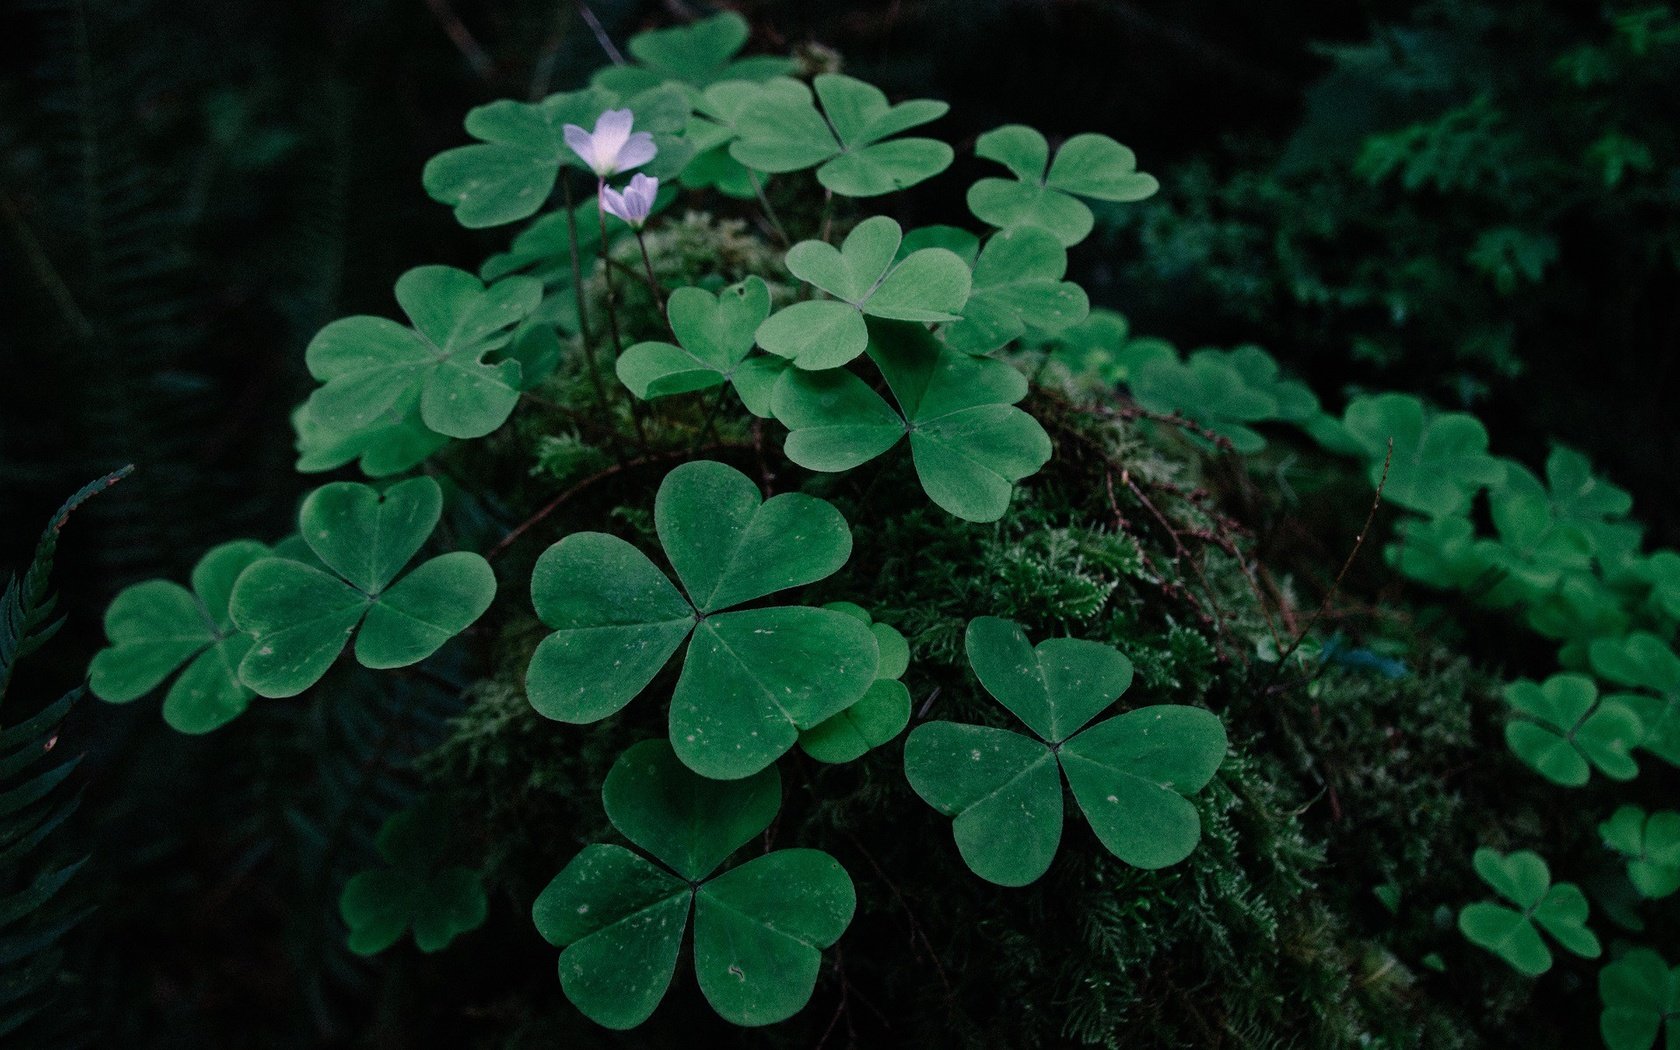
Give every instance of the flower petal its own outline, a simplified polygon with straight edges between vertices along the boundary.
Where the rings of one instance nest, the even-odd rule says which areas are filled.
[[[596,122],[593,135],[597,164],[595,168],[598,174],[607,175],[623,169],[619,159],[620,152],[630,138],[634,118],[632,110],[626,109],[604,111]]]
[[[567,124],[563,128],[563,135],[567,146],[583,160],[586,166],[592,170],[596,169],[596,155],[593,137],[579,125]]]
[[[644,221],[651,212],[659,184],[659,179],[649,177],[638,172],[632,179],[624,194],[624,198],[628,207],[637,216],[637,224]]]
[[[637,132],[631,135],[617,154],[616,171],[627,171],[645,164],[653,159],[658,151],[650,132]]]
[[[628,223],[635,224],[631,214],[632,209],[627,202],[624,195],[610,187],[602,186],[600,190],[599,201],[602,210]]]

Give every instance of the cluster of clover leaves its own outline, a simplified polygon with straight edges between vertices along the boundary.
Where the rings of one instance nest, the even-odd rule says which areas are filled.
[[[1598,476],[1583,455],[1554,447],[1540,476],[1518,461],[1492,455],[1485,426],[1469,413],[1433,411],[1414,395],[1372,394],[1353,398],[1340,418],[1326,413],[1306,386],[1283,377],[1274,359],[1257,347],[1197,350],[1186,356],[1162,339],[1133,336],[1121,316],[1098,309],[1047,339],[1048,356],[1070,375],[1128,389],[1139,406],[1159,419],[1176,416],[1198,428],[1174,430],[1182,439],[1254,455],[1267,447],[1263,426],[1283,424],[1307,435],[1328,451],[1360,461],[1384,502],[1403,511],[1385,557],[1404,576],[1512,615],[1558,646],[1559,671],[1542,681],[1513,681],[1504,692],[1511,714],[1504,734],[1512,755],[1555,786],[1578,789],[1598,777],[1629,786],[1639,778],[1642,756],[1680,767],[1680,658],[1674,647],[1680,620],[1680,552],[1644,549],[1629,494]],[[1597,941],[1583,929],[1588,900],[1573,883],[1552,884],[1544,863],[1531,852],[1500,856],[1485,849],[1474,858],[1475,871],[1510,905],[1481,902],[1462,909],[1459,926],[1468,938],[1530,975],[1548,970],[1553,959],[1535,924],[1573,954],[1597,956]],[[1599,825],[1602,843],[1624,868],[1627,896],[1642,902],[1671,897],[1680,887],[1680,811],[1622,804]],[[1641,948],[1602,969],[1603,1035],[1612,1050],[1646,1050],[1667,1015],[1651,1004],[1675,1001],[1656,974],[1667,973],[1660,956]],[[1628,934],[1640,931],[1636,913],[1607,909]],[[1629,1021],[1622,1004],[1638,997],[1639,1024]],[[1669,1027],[1669,1040],[1680,1039],[1679,1022]]]
[[[1040,133],[1014,125],[983,135],[975,150],[1011,173],[974,184],[968,197],[988,236],[942,226],[908,232],[882,214],[788,245],[782,261],[801,292],[779,309],[759,276],[728,287],[656,287],[669,328],[622,345],[617,316],[590,324],[585,278],[612,275],[611,248],[658,216],[683,189],[763,204],[768,180],[805,172],[829,199],[878,197],[938,175],[954,160],[948,144],[907,133],[945,114],[943,102],[890,103],[877,88],[838,73],[803,81],[784,57],[739,58],[747,24],[730,13],[631,40],[632,63],[601,70],[590,86],[530,103],[500,100],[467,114],[472,143],[434,157],[422,181],[469,228],[535,220],[476,274],[443,265],[410,269],[394,286],[403,319],[355,316],[326,325],[305,351],[317,388],[293,416],[304,473],[356,467],[372,482],[332,481],[305,496],[292,535],[273,545],[239,540],[206,553],[186,586],[160,579],[128,587],[111,605],[90,685],[105,700],[124,703],[164,688],[163,718],[182,733],[210,732],[263,698],[293,697],[323,681],[348,647],[364,669],[404,668],[431,657],[489,610],[499,585],[486,557],[471,551],[421,552],[441,536],[446,494],[425,468],[440,449],[493,434],[575,352],[601,403],[568,407],[626,438],[616,403],[731,390],[749,414],[784,427],[786,459],[812,472],[844,472],[905,445],[926,498],[959,520],[993,522],[1053,451],[1045,429],[1021,407],[1029,380],[996,350],[1070,329],[1088,318],[1085,292],[1065,279],[1068,249],[1092,230],[1091,201],[1137,201],[1156,188],[1124,147],[1103,135],[1076,135],[1054,151]],[[561,987],[583,1013],[608,1028],[632,1028],[654,1012],[688,942],[700,991],[721,1016],[741,1026],[774,1023],[800,1010],[855,909],[855,886],[837,859],[815,849],[785,848],[726,864],[771,825],[782,803],[778,760],[795,747],[820,763],[846,763],[901,737],[911,720],[906,638],[855,603],[801,604],[800,591],[833,575],[852,555],[852,530],[833,504],[795,490],[769,496],[739,469],[693,455],[666,471],[651,505],[657,551],[606,532],[572,531],[540,553],[529,579],[530,602],[549,632],[534,649],[524,682],[531,707],[551,720],[582,725],[609,718],[645,692],[666,705],[668,734],[624,751],[601,786],[606,817],[632,847],[600,842],[574,855],[532,905],[536,930],[558,948]],[[1018,625],[986,617],[970,624],[967,651],[980,684],[1032,733],[935,721],[918,726],[903,750],[913,789],[953,821],[958,851],[978,876],[1009,887],[1028,884],[1047,870],[1063,831],[1063,776],[1101,845],[1128,864],[1154,869],[1184,860],[1201,836],[1192,796],[1217,773],[1228,743],[1216,716],[1187,706],[1146,706],[1087,725],[1118,701],[1132,679],[1126,657],[1103,644],[1056,637],[1032,647]],[[421,951],[437,951],[485,920],[489,900],[480,871],[463,863],[448,801],[433,795],[389,818],[375,843],[383,865],[352,877],[339,900],[352,951],[380,952],[410,932]],[[651,688],[675,661],[675,685]]]
[[[1078,134],[1058,144],[1018,124],[980,135],[974,153],[1001,167],[969,188],[966,202],[987,233],[868,216],[829,236],[834,201],[875,199],[940,175],[954,160],[948,144],[914,133],[947,111],[935,100],[889,101],[878,89],[841,73],[803,79],[791,58],[741,55],[749,27],[729,13],[631,39],[630,62],[599,70],[589,86],[531,103],[498,100],[466,115],[472,142],[433,158],[423,187],[473,229],[532,221],[476,272],[426,265],[401,275],[394,292],[405,321],[360,315],[328,324],[305,351],[317,389],[293,415],[303,473],[357,468],[371,483],[329,482],[303,500],[294,534],[274,544],[238,540],[207,552],[185,586],[157,579],[129,587],[112,604],[90,687],[113,703],[164,690],[163,718],[184,733],[210,732],[262,697],[292,697],[317,684],[350,646],[361,667],[386,670],[422,662],[476,623],[498,594],[497,578],[479,553],[446,550],[409,567],[440,531],[445,491],[425,471],[444,447],[496,433],[563,363],[582,361],[598,403],[564,406],[622,441],[626,394],[642,413],[702,391],[737,398],[747,414],[781,427],[785,459],[813,473],[843,473],[904,447],[927,501],[962,521],[993,522],[1053,453],[1047,431],[1022,407],[1030,382],[999,350],[1037,349],[1045,362],[1129,391],[1140,422],[1211,450],[1263,453],[1267,427],[1281,423],[1362,464],[1387,503],[1407,511],[1387,558],[1403,575],[1513,611],[1561,646],[1562,674],[1511,686],[1510,749],[1558,785],[1635,778],[1638,750],[1680,765],[1680,553],[1643,554],[1626,497],[1566,449],[1553,453],[1544,479],[1491,454],[1480,422],[1398,394],[1356,396],[1338,418],[1258,347],[1181,353],[1159,339],[1137,338],[1066,278],[1067,252],[1094,229],[1092,205],[1142,200],[1157,188],[1124,146],[1101,134]],[[775,1022],[802,1008],[856,904],[852,881],[832,856],[785,848],[718,870],[772,822],[781,802],[777,761],[795,746],[819,762],[845,763],[896,740],[911,722],[906,639],[854,603],[799,604],[798,591],[832,576],[851,555],[851,529],[832,504],[798,492],[766,495],[734,467],[692,457],[667,472],[652,503],[658,552],[599,531],[563,535],[536,560],[529,599],[547,629],[525,676],[532,708],[563,723],[595,723],[652,690],[667,703],[668,738],[631,747],[602,785],[608,820],[640,852],[604,842],[576,854],[534,904],[537,930],[561,951],[560,982],[578,1009],[607,1027],[628,1028],[650,1016],[674,977],[692,908],[693,973],[717,1013],[743,1026]],[[1200,836],[1192,795],[1214,776],[1227,745],[1219,720],[1202,710],[1165,704],[1092,722],[1126,692],[1131,668],[1115,649],[1071,638],[1029,643],[1018,625],[983,616],[969,624],[966,649],[979,684],[1028,730],[928,721],[908,733],[902,755],[912,789],[952,822],[958,852],[979,877],[1010,887],[1043,875],[1060,845],[1065,784],[1099,843],[1126,864],[1155,869],[1184,860]],[[354,951],[378,952],[411,931],[421,950],[438,950],[486,916],[486,889],[450,838],[448,806],[429,799],[390,818],[376,845],[386,865],[352,878],[340,901]],[[782,237],[795,298],[779,305],[760,276],[726,287],[658,287],[641,232],[685,192],[739,201]],[[1552,964],[1544,933],[1575,955],[1599,955],[1583,894],[1532,854],[1480,851],[1473,866],[1500,898],[1463,909],[1464,934],[1531,974]],[[1603,1033],[1613,1050],[1649,1047],[1680,1004],[1680,970],[1639,949],[1602,969]],[[1680,887],[1680,814],[1623,806],[1601,829],[1640,895],[1663,898]],[[592,318],[585,287],[594,274],[614,282],[615,248],[633,235],[669,327],[621,342],[617,316]],[[803,180],[826,201],[821,231],[797,243],[783,231],[765,189],[781,178]],[[1484,536],[1473,505],[1485,491],[1494,532]],[[650,689],[675,660],[675,685]]]

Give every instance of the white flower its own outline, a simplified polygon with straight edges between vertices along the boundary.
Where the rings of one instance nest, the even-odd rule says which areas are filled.
[[[633,114],[630,109],[606,110],[598,117],[592,134],[574,123],[563,126],[564,142],[602,179],[641,166],[654,158],[658,151],[649,132],[632,132]]]
[[[637,172],[622,193],[604,184],[599,189],[599,202],[602,210],[624,221],[635,229],[641,229],[651,211],[660,180]]]

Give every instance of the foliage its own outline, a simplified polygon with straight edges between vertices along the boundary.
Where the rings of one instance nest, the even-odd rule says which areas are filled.
[[[996,618],[979,618],[968,624],[965,643],[971,664],[985,689],[1032,730],[1042,744],[1010,731],[938,721],[921,724],[906,741],[905,773],[918,794],[940,811],[953,816],[956,841],[965,861],[982,877],[1005,886],[1021,886],[1040,878],[1052,863],[1062,834],[1062,775],[1102,844],[1126,863],[1149,869],[1171,866],[1187,857],[1201,836],[1199,815],[1183,796],[1201,790],[1216,773],[1226,748],[1225,731],[1213,715],[1189,707],[1164,705],[1134,710],[1086,729],[1088,723],[1123,694],[1132,682],[1132,666],[1121,654],[1101,644],[1072,639],[1047,639],[1032,649],[1018,624]]]
[[[881,216],[863,221],[849,233],[838,249],[822,241],[803,241],[789,249],[785,263],[793,275],[834,296],[834,300],[809,301],[794,304],[766,321],[755,336],[766,350],[789,359],[801,369],[816,371],[837,368],[862,354],[870,341],[865,317],[912,322],[956,321],[969,295],[972,280],[968,266],[948,249],[925,247],[898,258],[903,232],[892,218]]]
[[[383,492],[355,483],[331,483],[309,494],[298,513],[299,535],[323,568],[301,559],[273,557],[256,560],[242,571],[232,587],[230,606],[233,623],[252,637],[237,671],[242,682],[261,696],[294,696],[320,680],[354,633],[356,658],[363,666],[380,670],[407,666],[428,657],[481,616],[495,595],[495,579],[485,559],[471,552],[453,552],[428,560],[393,583],[438,525],[443,497],[437,483],[425,477],[394,484]]]
[[[1680,890],[1680,815],[1670,810],[1648,814],[1638,806],[1628,805],[1618,808],[1599,828],[1606,847],[1627,858],[1629,879],[1642,896],[1660,899]]]
[[[64,938],[87,914],[59,895],[88,859],[65,860],[58,833],[80,803],[62,787],[81,760],[51,761],[63,720],[85,690],[80,685],[22,718],[10,717],[0,732],[0,964],[6,967],[6,979],[0,983],[0,1036],[13,1036],[54,1003],[65,960]],[[89,483],[62,504],[40,536],[28,565],[21,575],[11,575],[0,598],[0,702],[6,701],[20,662],[43,648],[65,622],[55,616],[57,597],[50,588],[60,533],[74,511],[133,470],[126,468]]]
[[[1602,953],[1598,940],[1585,925],[1589,904],[1577,885],[1570,883],[1553,883],[1546,863],[1536,854],[1525,850],[1506,855],[1484,848],[1477,851],[1473,861],[1477,873],[1507,904],[1483,901],[1469,905],[1459,912],[1458,926],[1472,942],[1500,956],[1520,972],[1533,976],[1551,968],[1554,958],[1538,930],[1543,929],[1568,951],[1591,959]]]
[[[819,55],[742,57],[747,24],[731,13],[634,38],[630,55],[579,90],[491,102],[467,115],[470,142],[432,159],[423,186],[469,229],[533,220],[477,271],[421,266],[395,285],[408,324],[362,315],[327,324],[304,355],[317,386],[294,416],[302,471],[358,470],[377,484],[332,480],[303,498],[295,537],[213,549],[187,587],[154,579],[117,597],[93,686],[118,703],[167,687],[164,718],[186,732],[216,729],[260,696],[306,700],[254,706],[270,719],[341,718],[359,746],[324,749],[322,767],[355,766],[315,877],[337,897],[353,953],[377,953],[413,930],[427,980],[487,943],[519,945],[502,901],[559,950],[559,992],[499,974],[481,996],[520,1021],[509,1041],[602,1040],[574,1014],[653,1046],[777,1022],[777,1044],[820,1044],[840,1025],[979,1046],[1292,1040],[1315,1045],[1441,1045],[1520,1024],[1521,987],[1445,933],[1468,889],[1465,844],[1545,842],[1566,882],[1532,851],[1478,849],[1471,866],[1499,897],[1457,911],[1462,934],[1530,976],[1554,965],[1544,933],[1582,959],[1601,954],[1589,917],[1662,944],[1669,830],[1664,812],[1610,817],[1601,839],[1630,864],[1610,867],[1591,830],[1605,799],[1652,801],[1662,786],[1634,749],[1674,762],[1680,556],[1645,548],[1627,497],[1578,454],[1555,450],[1542,477],[1493,451],[1483,422],[1408,393],[1358,392],[1336,413],[1260,346],[1180,350],[1099,309],[1068,275],[1069,249],[1158,188],[1125,146],[1095,133],[1058,139],[1016,124],[979,136],[973,152],[1016,176],[975,182],[965,199],[987,231],[901,226],[884,197],[951,168],[953,148],[910,132],[946,114],[944,102],[891,100]],[[1369,147],[1361,171],[1371,185],[1450,194],[1485,185],[1510,159],[1497,106],[1477,100]],[[1465,257],[1509,295],[1563,266],[1560,242],[1525,218],[1482,231]],[[1514,634],[1507,705],[1439,668],[1438,620],[1446,639],[1496,663]],[[1472,782],[1426,794],[1391,768],[1411,737],[1449,748]],[[420,685],[460,705],[424,733],[392,713]],[[1356,561],[1391,531],[1390,564],[1421,589],[1400,589]],[[1593,154],[1620,182],[1646,169],[1631,139]],[[647,222],[613,203],[630,168],[652,198]],[[424,772],[447,812],[389,787]],[[1585,787],[1571,813],[1543,800],[1553,784]],[[1155,702],[1102,718],[1133,682]],[[599,839],[598,788],[606,819],[635,849]],[[385,860],[346,864],[341,838]],[[1351,773],[1324,737],[1352,740]],[[1344,825],[1342,788],[1365,809]],[[950,817],[957,854],[934,843]],[[723,866],[760,837],[761,855]]]
[[[435,952],[447,947],[456,936],[482,925],[489,906],[479,874],[466,866],[441,864],[451,845],[450,808],[436,799],[428,799],[413,808],[391,816],[381,828],[377,840],[379,854],[389,867],[361,872],[346,881],[340,900],[340,911],[350,930],[348,945],[357,954],[373,954],[387,949],[411,929],[416,943],[422,952]]]
[[[780,779],[772,766],[741,780],[718,782],[689,771],[665,741],[649,740],[624,751],[601,788],[607,814],[622,835],[670,868],[670,874],[623,847],[598,843],[578,854],[537,898],[534,919],[544,937],[562,949],[559,974],[568,996],[591,1018],[610,1028],[631,1028],[648,1019],[669,985],[692,907],[696,974],[706,998],[719,1013],[736,1024],[753,1027],[783,1020],[805,1004],[816,981],[821,949],[830,946],[850,923],[856,894],[843,868],[821,851],[799,849],[770,852],[717,875],[717,866],[771,823],[781,802]]]
[[[154,580],[127,587],[113,600],[105,619],[105,632],[113,644],[96,654],[90,668],[90,688],[98,698],[115,703],[128,702],[150,693],[184,665],[187,669],[172,682],[162,706],[162,715],[171,727],[186,733],[208,732],[242,713],[256,693],[239,679],[238,666],[253,645],[250,635],[234,627],[229,610],[234,582],[248,565],[273,553],[267,546],[253,541],[234,541],[209,550],[193,569],[191,592],[172,581]]]
[[[1675,1037],[1674,1017],[1680,1010],[1680,968],[1671,970],[1660,955],[1646,948],[1630,953],[1601,970],[1599,986],[1604,1008],[1601,1018],[1601,1032],[1608,1050],[1649,1050],[1666,1030],[1666,1044],[1673,1044]]]
[[[1152,195],[1159,186],[1153,177],[1136,171],[1135,154],[1109,137],[1095,134],[1078,135],[1064,142],[1052,160],[1048,143],[1040,132],[1022,125],[1008,125],[983,134],[976,144],[976,155],[1002,163],[1019,181],[988,178],[975,183],[968,192],[968,206],[979,219],[1006,230],[1023,227],[1044,229],[1068,247],[1086,238],[1095,223],[1092,212],[1079,198],[1126,202],[1142,200]]]

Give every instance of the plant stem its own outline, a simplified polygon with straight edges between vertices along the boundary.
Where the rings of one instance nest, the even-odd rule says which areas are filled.
[[[611,419],[610,404],[605,385],[602,380],[586,309],[578,244],[578,229],[569,175],[562,174],[561,180],[564,193],[569,239],[570,259],[575,299],[579,322],[579,333],[585,355],[587,368],[604,417],[603,421],[610,425]]]
[[[820,231],[820,239],[825,243],[829,243],[831,235],[834,205],[834,192],[825,187],[824,194],[824,203],[821,220]]]
[[[706,433],[710,431],[714,440],[718,440],[714,425],[728,392],[729,384],[725,383],[719,387],[718,394],[695,437],[695,445],[691,453],[698,450],[699,443],[705,439]]]
[[[791,246],[791,241],[774,208],[764,191],[756,172],[747,169],[749,177],[757,197],[771,226],[784,247]]]
[[[609,244],[604,210],[597,207],[600,238],[600,253],[607,294],[607,310],[615,357],[622,357],[624,349],[617,314],[617,295],[609,251]],[[645,422],[638,403],[632,399],[631,413],[638,437],[644,449],[649,445]],[[605,186],[605,177],[598,179],[597,201],[600,199],[600,192]]]
[[[647,283],[662,316],[666,314],[666,304],[663,290],[655,276],[649,253],[646,246],[643,231],[637,227],[634,231],[643,260]]]

